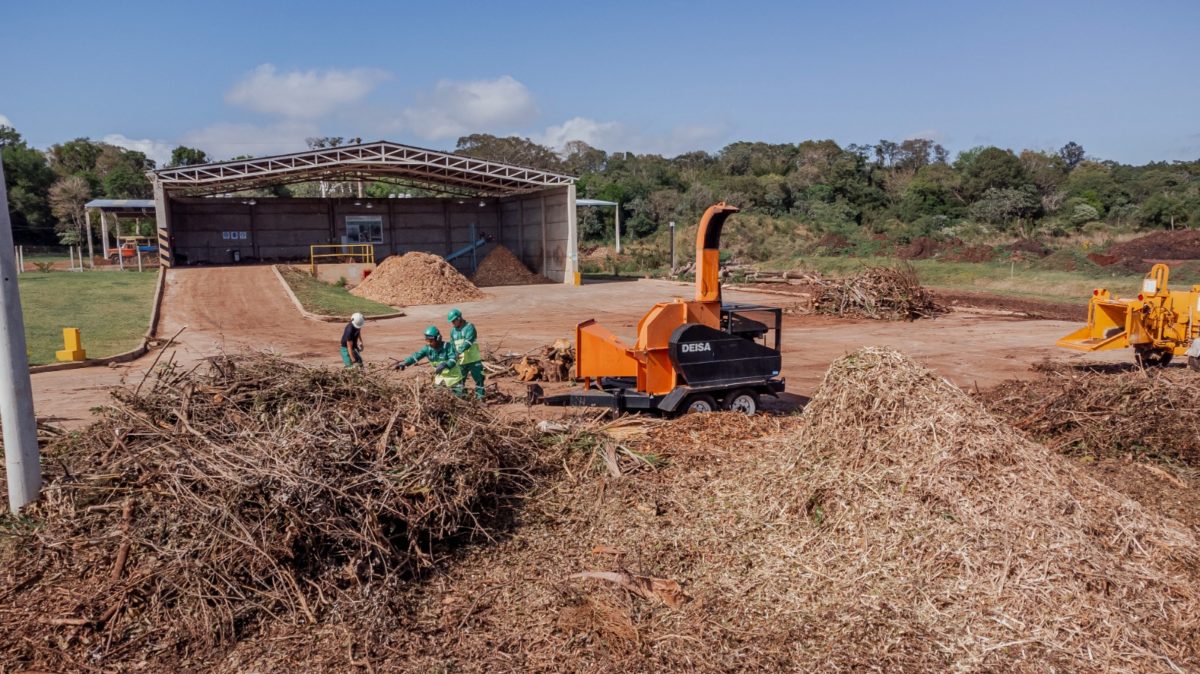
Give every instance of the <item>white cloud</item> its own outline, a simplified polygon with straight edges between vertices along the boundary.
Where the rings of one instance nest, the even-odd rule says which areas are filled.
[[[438,82],[432,92],[418,96],[417,104],[403,111],[402,116],[408,127],[417,135],[426,139],[441,139],[457,137],[468,133],[507,130],[529,123],[538,117],[539,111],[531,93],[525,85],[506,74],[498,79],[461,82],[445,80]]]
[[[227,103],[262,113],[281,115],[285,117],[315,119],[323,116],[342,106],[359,101],[388,75],[382,71],[372,69],[292,71],[280,74],[273,64],[262,64],[249,73],[226,93],[225,99]]]
[[[10,120],[5,115],[0,114],[0,126],[7,126],[11,127],[13,126]]]
[[[638,153],[659,154],[668,157],[691,151],[715,149],[713,146],[725,132],[722,128],[702,125],[687,125],[675,127],[664,133],[649,133],[633,129],[619,122],[601,122],[589,118],[575,117],[559,125],[550,126],[542,133],[533,135],[534,141],[560,151],[568,141],[580,140],[592,146],[609,151],[626,151]]]
[[[102,142],[131,150],[142,152],[149,158],[155,161],[158,166],[163,166],[169,159],[174,145],[167,142],[148,139],[133,139],[120,134],[108,134],[101,139]]]
[[[213,160],[221,160],[244,155],[259,156],[301,151],[307,149],[306,138],[320,135],[316,124],[309,122],[286,120],[278,123],[263,125],[231,123],[219,123],[188,132],[181,139],[182,144],[204,150]]]

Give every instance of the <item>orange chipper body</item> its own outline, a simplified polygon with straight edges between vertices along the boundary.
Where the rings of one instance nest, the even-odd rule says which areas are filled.
[[[577,377],[584,379],[586,388],[592,379],[603,377],[636,377],[636,391],[654,395],[667,394],[678,385],[679,378],[669,354],[669,340],[676,328],[689,323],[696,323],[720,330],[722,304],[719,277],[719,245],[722,227],[727,217],[740,209],[721,202],[708,208],[700,220],[696,243],[695,300],[678,299],[656,304],[638,323],[636,344],[629,346],[592,319],[579,324],[576,329]]]

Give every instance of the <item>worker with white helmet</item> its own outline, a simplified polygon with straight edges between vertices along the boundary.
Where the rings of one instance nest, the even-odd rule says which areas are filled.
[[[345,326],[340,344],[342,360],[346,368],[350,368],[356,365],[363,367],[363,361],[361,355],[363,347],[361,330],[365,323],[365,319],[362,314],[357,312],[352,315],[351,319]]]

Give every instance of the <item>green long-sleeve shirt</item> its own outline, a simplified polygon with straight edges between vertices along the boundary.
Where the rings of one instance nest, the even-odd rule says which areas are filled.
[[[448,342],[443,342],[437,347],[430,347],[428,344],[422,347],[403,361],[405,366],[411,366],[423,359],[428,359],[431,364],[437,365],[448,362],[453,365],[456,359],[456,353],[453,346]]]
[[[477,345],[478,336],[475,326],[467,321],[462,328],[452,328],[449,341],[458,354],[462,355],[462,364],[477,362],[482,358]]]

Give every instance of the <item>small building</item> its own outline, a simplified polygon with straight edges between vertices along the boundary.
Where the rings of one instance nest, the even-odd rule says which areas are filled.
[[[152,172],[160,254],[164,265],[228,264],[236,262],[308,259],[311,244],[374,244],[376,259],[417,250],[446,256],[485,236],[511,250],[531,269],[553,280],[572,284],[579,266],[575,179],[569,175],[381,141],[282,155],[161,169]],[[248,192],[303,182],[355,185],[350,195],[307,198],[237,196]],[[363,187],[377,181],[396,187],[385,199],[364,197]],[[471,255],[453,260],[463,271],[470,271]],[[430,196],[408,197],[413,189]]]

